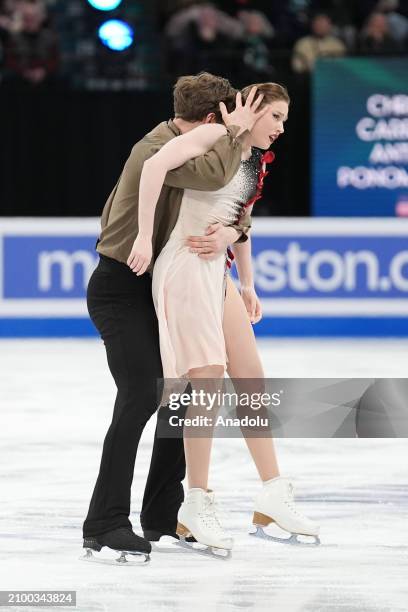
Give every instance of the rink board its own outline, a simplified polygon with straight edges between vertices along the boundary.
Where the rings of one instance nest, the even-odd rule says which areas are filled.
[[[408,335],[408,219],[313,218],[307,219],[255,218],[253,227],[252,247],[255,285],[263,307],[263,320],[254,327],[258,336],[370,336],[400,337]],[[72,219],[19,219],[3,218],[0,222],[0,337],[41,337],[88,336],[97,335],[88,317],[85,298],[87,282],[98,260],[95,245],[99,229],[99,218]]]

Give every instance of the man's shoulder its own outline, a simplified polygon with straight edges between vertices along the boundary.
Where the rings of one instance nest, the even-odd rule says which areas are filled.
[[[175,135],[169,126],[167,122],[161,122],[134,144],[131,150],[127,163],[133,165],[137,159],[141,164],[146,159],[150,157],[155,153],[167,142]]]
[[[331,36],[327,37],[330,45],[339,47],[340,48],[346,48],[344,42],[338,37],[334,35],[329,35]]]
[[[147,144],[145,145],[154,144],[163,144],[172,138],[176,135],[172,130],[169,124],[166,120],[157,125],[140,140],[135,144]]]
[[[303,48],[312,45],[314,42],[314,38],[310,35],[305,35],[296,41],[294,48],[299,49],[299,48]]]

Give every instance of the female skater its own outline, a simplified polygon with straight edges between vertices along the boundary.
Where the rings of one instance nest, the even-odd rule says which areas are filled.
[[[185,245],[186,237],[193,235],[203,235],[208,224],[217,222],[225,225],[249,210],[260,196],[266,161],[274,158],[272,153],[262,156],[259,151],[252,151],[252,147],[266,150],[283,133],[289,105],[289,97],[285,88],[275,83],[265,83],[244,89],[237,97],[237,106],[242,106],[242,97],[249,115],[258,110],[249,130],[243,137],[241,165],[231,182],[217,191],[208,192],[185,190],[178,220],[169,240],[156,260],[153,272],[153,297],[159,323],[160,346],[164,378],[188,378],[193,388],[211,389],[211,381],[223,380],[226,370],[236,386],[237,379],[254,379],[261,382],[264,376],[251,323],[256,323],[261,317],[260,303],[255,293],[252,273],[250,240],[233,246],[241,287],[241,296],[226,273],[229,264],[228,256],[210,260],[196,254]],[[226,131],[223,124],[205,124],[173,139],[144,164],[139,191],[139,232],[127,263],[137,275],[144,273],[152,257],[151,239],[155,207],[167,171],[180,166],[188,160],[205,153]],[[231,550],[233,542],[221,526],[215,509],[213,492],[208,490],[208,478],[212,438],[185,435],[184,440],[189,490],[179,511],[177,533],[182,537],[192,535],[197,541],[210,547]],[[253,524],[262,527],[274,522],[289,533],[317,536],[320,527],[299,512],[294,503],[292,482],[280,476],[272,438],[246,437],[246,442],[264,486],[255,500]],[[228,115],[225,106],[220,104],[224,124],[232,125],[233,113]],[[256,91],[260,94],[254,102]]]

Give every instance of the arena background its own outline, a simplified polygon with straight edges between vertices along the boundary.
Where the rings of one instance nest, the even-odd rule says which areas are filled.
[[[253,243],[256,288],[264,303],[264,320],[254,328],[258,335],[285,336],[405,336],[407,332],[408,251],[406,247],[408,199],[408,107],[406,87],[406,59],[403,48],[398,56],[319,58],[312,74],[292,70],[293,50],[275,25],[275,34],[269,42],[267,67],[239,61],[247,52],[244,35],[224,52],[223,65],[235,86],[268,78],[287,84],[292,101],[286,132],[274,148],[277,160],[271,165],[262,200],[255,205]],[[97,2],[77,1],[70,3],[50,2],[48,27],[53,29],[58,41],[58,68],[37,86],[13,75],[7,65],[7,36],[4,43],[3,88],[0,99],[1,134],[0,153],[1,250],[0,329],[1,336],[64,336],[96,334],[87,317],[84,301],[87,282],[96,261],[94,245],[98,232],[98,217],[134,142],[158,122],[172,116],[171,86],[183,69],[207,68],[220,61],[220,43],[188,63],[167,33],[170,5],[141,2],[104,2],[103,7],[118,5],[114,10],[97,10]],[[114,18],[130,28],[132,38],[114,32],[107,47],[98,35],[99,28]],[[242,14],[261,7],[247,3],[236,3]],[[233,2],[223,6],[231,20],[234,11]]]
[[[171,88],[178,75],[207,70],[229,77],[236,87],[270,79],[287,85],[292,101],[285,133],[273,147],[276,157],[265,183],[264,196],[254,207],[253,252],[256,289],[262,300],[264,317],[254,328],[266,378],[395,379],[406,378],[408,263],[408,108],[407,73],[408,5],[407,0],[225,0],[212,3],[183,0],[154,1],[130,0],[0,0],[0,428],[1,434],[0,589],[76,590],[78,612],[153,610],[223,612],[239,610],[405,612],[407,608],[407,440],[396,425],[387,438],[354,433],[348,438],[277,438],[276,443],[282,473],[295,479],[297,500],[301,511],[322,524],[322,545],[311,549],[278,545],[249,536],[253,500],[260,486],[253,466],[241,439],[215,439],[210,480],[221,506],[221,518],[236,539],[231,563],[218,562],[168,546],[167,554],[155,553],[145,569],[81,564],[82,526],[98,471],[103,440],[112,417],[116,389],[108,370],[103,344],[87,316],[85,297],[87,281],[98,259],[94,249],[101,211],[133,144],[155,124],[172,116]],[[131,522],[140,534],[139,516],[156,422],[151,418],[141,439],[134,471]],[[406,394],[396,394],[402,419]],[[334,413],[325,407],[321,421]]]

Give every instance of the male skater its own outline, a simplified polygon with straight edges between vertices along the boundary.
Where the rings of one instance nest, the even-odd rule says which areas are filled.
[[[255,112],[247,105],[230,113],[227,134],[219,139],[211,151],[168,173],[156,210],[153,237],[153,262],[144,275],[137,276],[126,264],[138,231],[138,189],[143,164],[169,140],[204,123],[222,121],[218,103],[224,102],[229,112],[233,110],[236,92],[226,79],[205,72],[195,76],[181,77],[174,87],[174,103],[175,119],[158,125],[134,146],[119,179],[104,208],[101,221],[102,230],[97,245],[100,261],[89,282],[87,296],[89,314],[104,341],[109,368],[117,386],[117,392],[112,421],[105,438],[99,473],[83,528],[84,548],[98,551],[104,546],[117,550],[149,555],[151,548],[149,540],[158,540],[163,535],[175,535],[178,511],[184,496],[182,484],[185,474],[183,438],[159,438],[156,431],[150,468],[144,495],[141,516],[144,539],[136,535],[129,520],[131,489],[137,448],[144,427],[158,406],[157,380],[162,376],[158,328],[151,292],[151,268],[176,223],[184,189],[217,190],[229,182],[237,171],[241,158],[241,136],[255,122]],[[238,224],[225,227],[219,224],[209,227],[205,237],[191,237],[187,244],[203,258],[217,257],[232,243],[246,240],[250,222],[248,216]]]

